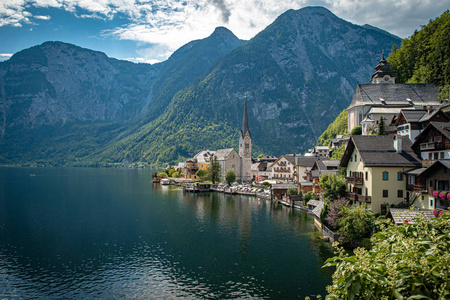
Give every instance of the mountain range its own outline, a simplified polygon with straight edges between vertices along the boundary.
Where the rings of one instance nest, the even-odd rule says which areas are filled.
[[[261,153],[277,155],[289,153],[301,153],[313,145],[317,138],[350,102],[357,82],[368,82],[383,51],[389,53],[394,44],[400,45],[402,39],[370,25],[358,26],[341,19],[323,7],[308,7],[298,10],[290,10],[281,15],[269,26],[249,41],[240,40],[228,29],[220,26],[207,38],[190,42],[174,52],[168,60],[157,64],[137,64],[108,57],[103,53],[60,42],[48,42],[16,53],[9,60],[0,63],[0,163],[18,165],[60,165],[99,166],[139,162],[155,163],[181,160],[192,156],[202,149],[237,148],[238,139],[244,104],[247,100],[249,122],[255,156]]]

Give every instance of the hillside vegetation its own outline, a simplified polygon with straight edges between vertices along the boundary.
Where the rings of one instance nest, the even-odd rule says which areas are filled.
[[[337,135],[341,135],[348,134],[348,114],[347,109],[344,109],[333,122],[328,127],[317,140],[317,145],[322,146],[328,146],[330,143],[332,139],[336,138]]]
[[[402,83],[433,83],[439,88],[440,92],[439,96],[440,100],[449,99],[450,77],[450,15],[448,10],[436,19],[430,21],[427,25],[422,26],[421,30],[417,31],[410,37],[403,40],[400,48],[394,46],[387,60],[391,63],[398,76],[395,82]]]

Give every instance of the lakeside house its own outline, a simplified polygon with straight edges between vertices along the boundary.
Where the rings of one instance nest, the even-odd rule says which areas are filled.
[[[277,160],[270,165],[271,171],[272,169],[272,174],[271,178],[276,180],[277,179],[288,181],[294,181],[295,177],[296,168],[295,167],[295,155],[289,154],[288,155],[284,155],[280,156]]]
[[[408,137],[384,136],[374,135],[372,136],[353,136],[351,137],[340,163],[341,167],[347,168],[346,183],[347,181],[347,197],[353,204],[358,205],[364,203],[376,213],[382,212],[387,213],[387,208],[393,205],[398,205],[403,202],[407,202],[406,186],[403,172],[421,167],[421,160],[411,149],[411,142]]]

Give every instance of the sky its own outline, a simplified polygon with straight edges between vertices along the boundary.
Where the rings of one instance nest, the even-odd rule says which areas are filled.
[[[159,0],[0,0],[0,61],[7,59],[16,52],[49,41],[60,41],[103,52],[111,57],[138,62],[154,63],[166,60],[174,51],[190,41],[207,37],[219,26],[228,27],[238,38],[246,40],[250,39],[269,25],[281,14],[290,9],[298,9],[308,6],[324,6],[340,18],[359,25],[368,24],[385,30],[402,38],[410,37],[414,31],[440,15],[450,7],[450,0],[382,0],[372,1],[348,0]]]

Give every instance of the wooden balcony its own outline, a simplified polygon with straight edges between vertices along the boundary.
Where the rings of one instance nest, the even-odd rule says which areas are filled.
[[[443,150],[444,148],[444,146],[442,142],[432,142],[428,143],[421,143],[420,146],[420,150],[422,151],[439,150]]]
[[[427,187],[424,185],[415,184],[414,186],[413,184],[413,188],[414,192],[419,193],[426,193],[427,191]]]
[[[346,198],[347,198],[352,201],[356,201],[368,203],[371,203],[371,196],[364,196],[356,193],[348,192],[346,194]]]
[[[361,202],[371,203],[371,196],[367,196],[359,195],[357,193],[357,200]]]
[[[348,184],[357,185],[362,185],[363,183],[363,178],[361,177],[346,177],[346,181]]]

